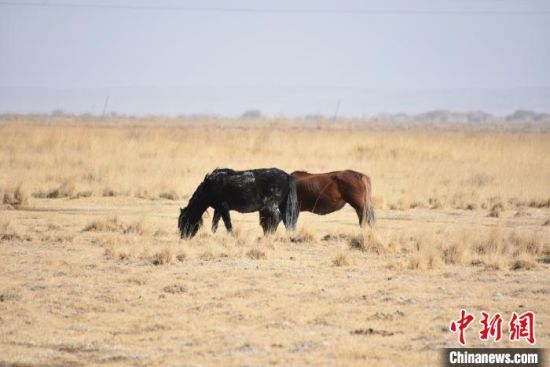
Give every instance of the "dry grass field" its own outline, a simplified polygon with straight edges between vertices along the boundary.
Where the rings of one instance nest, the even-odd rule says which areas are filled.
[[[463,307],[480,319],[480,310],[502,313],[506,323],[511,312],[535,311],[537,346],[550,346],[550,131],[527,132],[496,127],[488,129],[339,124],[306,124],[289,121],[271,122],[128,120],[106,122],[69,120],[0,122],[0,365],[142,365],[206,366],[315,365],[438,366],[440,347],[457,346],[457,336],[448,329]],[[212,210],[204,216],[206,225],[192,241],[178,239],[177,214],[206,173],[217,167],[250,168],[275,166],[290,172],[297,169],[319,172],[349,168],[364,172],[372,177],[378,223],[375,229],[359,229],[355,212],[350,208],[325,216],[301,214],[296,233],[285,233],[282,227],[275,235],[263,238],[257,215],[232,213],[235,233],[209,233]],[[466,336],[469,346],[495,345],[478,341],[478,325],[469,329]],[[526,342],[502,341],[497,346],[528,346]]]

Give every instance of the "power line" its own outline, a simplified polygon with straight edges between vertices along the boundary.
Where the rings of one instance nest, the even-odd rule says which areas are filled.
[[[550,10],[420,10],[408,9],[402,10],[380,9],[327,9],[305,8],[239,8],[217,7],[197,7],[175,6],[144,5],[132,4],[123,5],[111,4],[76,3],[62,2],[26,2],[0,1],[0,6],[13,7],[58,8],[89,9],[111,9],[115,10],[162,11],[199,12],[224,13],[250,13],[273,14],[309,14],[332,15],[524,15],[528,16],[533,15],[550,15]]]

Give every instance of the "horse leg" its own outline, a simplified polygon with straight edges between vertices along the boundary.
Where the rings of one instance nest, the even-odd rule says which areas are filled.
[[[280,210],[277,208],[276,207],[272,213],[272,219],[270,223],[270,232],[272,233],[276,232],[277,229],[282,217]]]
[[[367,216],[366,215],[366,205],[363,201],[363,200],[356,198],[350,198],[350,200],[347,200],[348,204],[354,208],[358,217],[359,223],[359,224],[363,228],[366,223]]]
[[[287,226],[286,219],[286,201],[288,200],[285,200],[279,205],[278,210],[279,208],[280,217],[286,229]]]
[[[372,205],[370,193],[371,187],[370,179],[366,176],[362,175],[361,177],[356,177],[352,180],[343,180],[342,183],[343,199],[355,209],[358,217],[360,226],[363,227],[368,224],[369,226],[373,227],[375,223],[374,211]]]
[[[214,234],[217,230],[218,224],[221,217],[221,213],[220,210],[216,209],[215,208],[214,212],[211,229]]]
[[[359,225],[362,227],[365,225],[367,217],[367,205],[363,183],[359,182],[352,182],[340,181],[340,190],[342,193],[342,199],[351,206],[355,209],[359,221]]]
[[[366,221],[366,217],[364,209],[357,207],[359,208],[354,208],[357,214],[360,226],[363,227],[365,226]]]
[[[269,225],[268,223],[270,216],[270,215],[269,211],[263,209],[259,211],[259,221],[262,228],[265,234]]]
[[[278,225],[281,220],[281,214],[278,207],[267,209],[262,210],[260,216],[264,220],[261,220],[261,224],[264,232],[264,235],[269,234],[276,232]]]
[[[359,221],[360,226],[363,227],[367,225],[373,228],[375,221],[373,208],[368,206],[366,199],[359,197],[351,197],[350,200],[346,200],[355,210],[357,214]]]
[[[232,227],[229,210],[226,206],[222,206],[222,208],[220,208],[220,214],[223,220],[225,226],[228,232],[232,233]]]

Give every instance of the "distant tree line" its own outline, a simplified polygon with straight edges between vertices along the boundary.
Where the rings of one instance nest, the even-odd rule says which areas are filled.
[[[508,122],[534,123],[539,122],[550,122],[550,113],[540,113],[529,110],[517,110],[509,115],[498,116],[482,111],[455,112],[446,110],[433,110],[417,114],[381,114],[369,116],[347,118],[342,116],[340,120],[345,121],[362,121],[371,122],[382,121],[398,123],[415,122],[444,123],[475,123]],[[5,120],[32,119],[39,119],[43,118],[58,119],[74,118],[86,120],[109,119],[151,119],[164,118],[173,119],[204,120],[233,119],[222,115],[202,114],[196,114],[172,116],[160,115],[139,115],[123,114],[112,111],[108,112],[105,116],[88,113],[77,114],[64,111],[63,109],[57,108],[48,113],[31,113],[27,114],[9,113],[0,114],[0,119]],[[248,109],[235,119],[254,120],[271,119],[265,115],[258,109]],[[320,114],[307,114],[302,116],[287,118],[293,120],[299,120],[307,122],[324,121],[329,121],[333,118]],[[285,116],[279,116],[275,119],[285,119]]]

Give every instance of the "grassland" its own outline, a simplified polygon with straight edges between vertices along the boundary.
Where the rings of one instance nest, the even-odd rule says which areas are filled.
[[[479,316],[481,309],[505,315],[530,309],[536,313],[537,346],[548,347],[550,314],[547,307],[550,291],[550,132],[509,131],[505,128],[480,129],[341,124],[314,124],[218,121],[126,120],[113,122],[69,120],[0,122],[0,318],[0,364],[57,365],[438,365],[438,348],[457,345],[457,338],[447,328],[462,307]],[[209,233],[207,225],[194,240],[180,241],[176,227],[178,211],[208,171],[222,166],[241,168],[276,166],[288,171],[304,169],[314,172],[351,168],[371,175],[379,223],[374,230],[361,230],[351,208],[327,216],[301,215],[298,231],[262,238],[256,214],[233,214],[235,234]],[[468,345],[485,345],[477,339],[477,327],[467,333]],[[501,341],[500,346],[527,346],[524,342]]]

